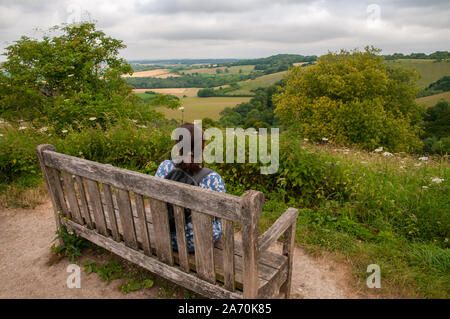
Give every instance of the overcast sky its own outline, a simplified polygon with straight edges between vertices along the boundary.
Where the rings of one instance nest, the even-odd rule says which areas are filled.
[[[41,33],[36,28],[43,30],[57,24],[89,19],[97,22],[98,27],[108,35],[123,40],[127,47],[120,54],[127,59],[207,58],[244,58],[263,57],[280,53],[294,53],[306,55],[318,55],[343,48],[350,49],[373,45],[383,50],[385,54],[397,52],[409,53],[414,52],[430,53],[439,50],[450,50],[450,0],[343,1],[273,0],[135,0],[47,0],[43,1],[23,0],[0,0],[0,50],[23,35],[38,37]]]

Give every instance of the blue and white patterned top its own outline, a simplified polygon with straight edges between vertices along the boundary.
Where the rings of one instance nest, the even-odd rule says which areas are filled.
[[[216,172],[211,172],[200,181],[199,186],[202,188],[220,192],[226,192],[225,184],[223,180],[220,175]],[[163,178],[170,172],[175,168],[173,162],[169,160],[164,160],[159,166],[155,175],[156,177]],[[192,221],[186,223],[186,233],[188,252],[194,252],[194,247],[193,228]],[[213,237],[214,243],[219,239],[221,232],[221,220],[217,220],[214,218],[212,231]],[[173,248],[177,251],[177,246],[176,233],[171,233],[172,243]]]

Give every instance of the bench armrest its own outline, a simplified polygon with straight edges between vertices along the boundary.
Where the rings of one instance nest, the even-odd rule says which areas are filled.
[[[284,234],[287,229],[291,226],[296,223],[296,221],[298,214],[298,210],[294,208],[289,208],[283,213],[267,231],[258,238],[258,244],[260,253],[261,252],[265,251],[268,247],[282,235]]]

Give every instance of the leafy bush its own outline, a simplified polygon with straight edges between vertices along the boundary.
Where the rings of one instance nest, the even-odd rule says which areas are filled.
[[[3,136],[0,137],[0,183],[10,183],[26,175],[39,175],[40,173],[36,151],[37,145],[48,142],[51,143],[55,141],[55,137],[50,137],[46,134],[32,128],[20,129],[20,130],[16,127],[6,125],[2,128],[0,128],[0,132]]]
[[[324,137],[346,146],[357,145],[373,151],[379,145],[396,152],[401,151],[420,150],[422,146],[418,136],[419,131],[417,126],[421,119],[421,109],[415,102],[415,82],[417,75],[410,70],[388,67],[381,57],[375,55],[378,51],[372,48],[368,48],[363,52],[356,51],[350,52],[343,50],[338,54],[330,53],[319,58],[317,65],[306,68],[295,67],[291,69],[280,94],[274,96],[276,112],[283,124],[290,126],[298,130],[301,135],[317,141]]]

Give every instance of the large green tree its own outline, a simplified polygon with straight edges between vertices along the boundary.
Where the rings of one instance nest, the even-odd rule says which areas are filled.
[[[330,53],[319,58],[317,64],[306,68],[295,67],[290,70],[286,79],[286,85],[281,88],[281,93],[274,96],[277,114],[283,124],[298,129],[300,134],[311,139],[318,140],[325,137],[343,145],[357,145],[372,150],[380,145],[392,151],[405,151],[421,148],[418,125],[421,120],[422,111],[415,101],[417,91],[415,83],[419,75],[413,71],[387,66],[383,58],[379,56],[379,50],[367,46],[364,51],[355,50],[350,52],[343,50],[339,53]]]
[[[39,39],[35,39],[23,36],[13,44],[7,47],[4,54],[8,59],[0,66],[0,116],[11,120],[18,119],[33,121],[46,121],[59,124],[63,126],[72,122],[87,120],[91,117],[95,117],[101,120],[111,120],[125,110],[131,110],[138,100],[132,93],[131,89],[120,76],[124,73],[132,73],[132,68],[126,61],[118,56],[120,50],[126,47],[121,41],[106,36],[104,32],[97,30],[93,23],[82,23],[58,26],[51,29]]]

